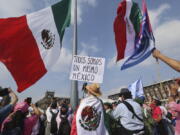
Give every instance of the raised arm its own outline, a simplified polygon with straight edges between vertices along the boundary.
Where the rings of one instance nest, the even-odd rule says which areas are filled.
[[[155,49],[153,52],[153,57],[157,58],[158,59],[159,59],[167,64],[175,70],[179,72],[180,72],[180,61],[176,60],[173,59],[166,56],[161,53],[160,52],[159,50]]]
[[[11,100],[10,104],[15,105],[17,103],[18,99],[17,95],[15,94],[11,88],[8,88],[9,94],[11,98]]]

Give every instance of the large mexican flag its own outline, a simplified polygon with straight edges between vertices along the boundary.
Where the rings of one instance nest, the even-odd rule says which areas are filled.
[[[21,92],[32,85],[42,77],[47,71],[55,62],[58,58],[60,54],[61,43],[63,38],[64,32],[66,27],[70,26],[70,20],[71,0],[63,0],[58,3],[52,6],[24,16],[19,17],[7,18],[0,19],[0,61],[5,65],[12,75],[17,84],[18,88],[18,92]]]

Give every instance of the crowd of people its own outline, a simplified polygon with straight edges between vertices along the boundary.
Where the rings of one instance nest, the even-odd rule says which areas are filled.
[[[38,104],[32,104],[32,98],[30,97],[26,98],[23,102],[18,102],[18,98],[16,94],[9,88],[0,88],[0,135],[86,135],[154,135],[180,135],[180,79],[176,80],[176,84],[171,88],[169,97],[166,102],[162,102],[161,100],[156,97],[151,97],[147,99],[143,96],[132,99],[132,95],[130,91],[126,88],[120,90],[119,97],[118,101],[111,103],[107,102],[103,103],[99,97],[101,95],[100,86],[97,84],[92,84],[88,85],[83,88],[85,96],[80,102],[79,106],[74,110],[72,109],[70,104],[64,101],[60,103],[53,99],[46,110],[42,110],[42,109],[38,107]],[[174,69],[179,72],[180,66],[180,62],[170,58],[162,54],[158,50],[154,50],[152,55],[156,58],[161,60],[166,63]]]
[[[14,92],[9,88],[0,90],[0,94],[4,97],[5,93],[12,98],[10,98],[9,102],[1,98],[0,107],[0,135],[71,135],[75,135],[74,132],[76,132],[78,128],[76,124],[78,119],[78,121],[82,120],[78,114],[83,110],[82,104],[87,107],[86,103],[97,100],[96,104],[99,104],[103,109],[104,115],[104,119],[101,120],[99,125],[103,124],[107,131],[103,133],[102,129],[95,128],[97,135],[163,135],[180,135],[180,80],[177,80],[175,85],[171,88],[170,95],[166,102],[162,102],[156,97],[151,97],[150,99],[146,99],[143,96],[133,99],[130,91],[126,88],[121,89],[119,96],[119,100],[112,103],[106,102],[102,103],[99,97],[101,94],[100,89],[97,85],[93,84],[86,86],[85,89],[86,96],[82,99],[78,108],[75,112],[68,103],[64,101],[59,103],[53,98],[49,106],[45,111],[39,108],[37,104],[32,104],[31,97],[26,98],[23,102],[18,102],[18,98]],[[85,122],[91,121],[93,117],[87,114],[85,116]],[[90,108],[88,108],[90,113]]]
[[[2,99],[1,97],[0,108],[0,135],[69,135],[71,130],[71,125],[73,117],[73,113],[71,108],[65,100],[60,103],[59,103],[54,99],[52,99],[52,101],[46,111],[38,107],[38,104],[32,104],[32,98],[30,97],[26,98],[23,102],[18,102],[18,98],[16,94],[9,88],[2,89],[1,87],[0,91],[0,95],[4,97]],[[8,102],[6,97],[8,96],[10,97],[10,101]]]
[[[107,103],[105,105],[106,112],[110,115],[112,123],[116,120],[119,119],[118,124],[116,124],[121,126],[120,130],[117,130],[117,129],[112,127],[112,134],[115,135],[119,132],[118,134],[123,135],[131,135],[135,134],[140,135],[180,135],[180,85],[180,81],[177,81],[177,82],[176,86],[171,89],[170,95],[167,100],[168,101],[162,101],[156,97],[151,97],[148,101],[143,97],[144,96],[133,99],[132,98],[131,92],[127,89],[122,89],[120,93],[119,103],[115,103],[111,104]],[[112,126],[116,127],[115,125],[111,124]]]

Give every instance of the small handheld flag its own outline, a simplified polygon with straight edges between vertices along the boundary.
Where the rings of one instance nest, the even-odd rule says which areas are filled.
[[[134,82],[135,83],[130,84],[128,88],[131,92],[133,99],[137,98],[138,97],[144,96],[143,85],[142,86],[142,82],[140,79]]]
[[[152,30],[148,14],[147,7],[145,1],[146,0],[142,0],[143,4],[143,19],[141,25],[141,29],[139,38],[135,43],[135,50],[134,54],[127,59],[123,65],[122,64],[121,70],[123,70],[138,64],[145,60],[147,58],[151,55],[152,51],[155,47],[155,41]]]

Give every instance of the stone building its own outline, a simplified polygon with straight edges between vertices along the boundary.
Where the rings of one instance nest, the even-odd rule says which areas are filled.
[[[168,99],[167,98],[170,94],[170,88],[173,87],[174,83],[175,85],[175,80],[174,82],[175,79],[170,79],[172,80],[168,80],[157,83],[152,84],[144,87],[144,93],[147,100],[150,97],[156,97],[162,100],[164,99]],[[116,94],[109,95],[108,98],[115,100],[117,100],[119,96],[119,93],[114,93]],[[121,89],[117,90],[120,91],[120,90]]]
[[[167,80],[159,83],[155,83],[148,86],[145,86],[144,89],[145,96],[148,100],[149,97],[157,97],[159,99],[164,100],[162,99],[167,99],[168,97],[169,95],[170,97],[170,92],[171,86],[172,88],[175,83],[175,81],[173,80]]]
[[[52,100],[55,100],[59,103],[63,102],[61,101],[66,101],[66,103],[69,103],[70,101],[70,99],[66,97],[55,97],[55,92],[49,91],[48,90],[45,94],[45,96],[43,98],[36,102],[41,109],[46,110],[49,105],[51,104]]]

